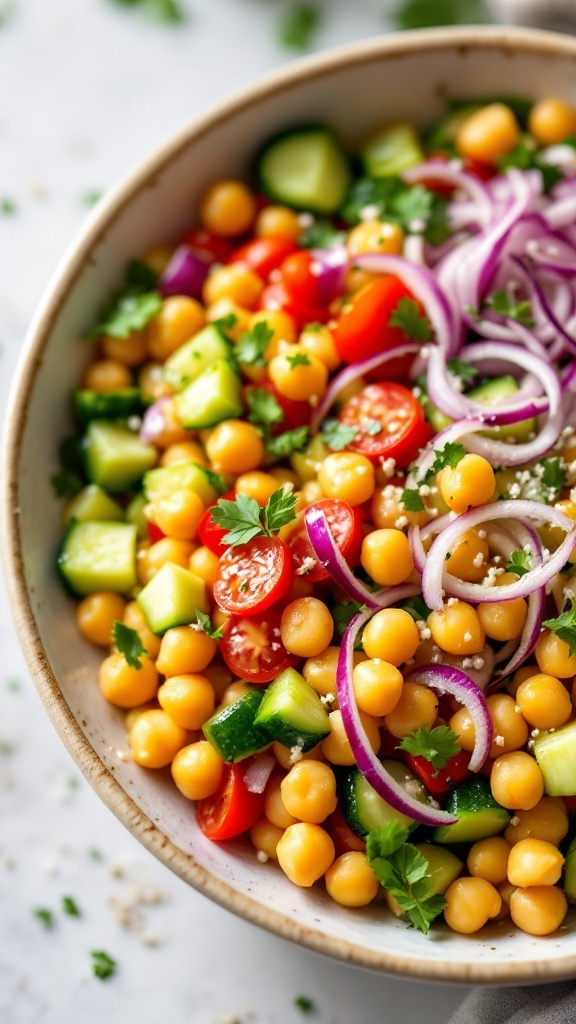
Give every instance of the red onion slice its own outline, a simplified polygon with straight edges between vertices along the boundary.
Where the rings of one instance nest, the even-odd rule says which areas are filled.
[[[473,720],[475,729],[475,743],[469,765],[470,771],[477,772],[488,758],[492,743],[493,729],[491,717],[482,692],[475,682],[463,671],[452,666],[433,664],[412,669],[407,678],[411,682],[421,683],[441,694],[449,694],[467,708]]]
[[[213,258],[187,245],[181,245],[176,249],[161,276],[158,287],[160,292],[164,298],[175,295],[186,296],[197,299],[201,298],[203,286],[207,277]]]
[[[474,221],[481,225],[487,222],[493,214],[494,203],[490,193],[482,181],[476,176],[465,171],[451,163],[438,160],[428,160],[403,171],[402,178],[408,184],[413,185],[419,183],[432,181],[451,187],[456,191],[462,192],[469,202],[465,205],[475,212]],[[455,209],[464,204],[457,199],[452,204]]]
[[[322,309],[329,306],[331,302],[342,294],[349,258],[346,247],[340,246],[332,249],[311,249],[311,255],[314,261],[311,265],[311,269],[315,276],[318,288],[319,304]]]
[[[264,753],[254,757],[246,769],[243,777],[247,790],[252,793],[260,794],[264,792],[265,788],[276,763],[275,759],[271,754]]]
[[[372,615],[368,611],[360,613],[353,618],[345,632],[340,649],[337,668],[337,692],[344,728],[358,767],[368,782],[378,794],[396,810],[426,825],[434,826],[454,823],[457,819],[446,812],[416,800],[408,794],[404,788],[389,775],[370,747],[358,710],[352,681],[354,646],[359,631]]]
[[[144,414],[139,434],[140,440],[146,444],[152,442],[168,428],[169,422],[167,415],[167,409],[171,400],[170,396],[163,396],[147,408]]]

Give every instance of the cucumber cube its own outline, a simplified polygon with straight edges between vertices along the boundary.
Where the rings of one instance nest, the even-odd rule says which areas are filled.
[[[190,490],[197,493],[206,506],[214,503],[217,497],[217,490],[211,481],[211,475],[195,462],[187,462],[152,470],[145,475],[143,483],[144,494],[147,500],[152,502],[163,496],[169,495],[178,490]]]
[[[148,504],[144,494],[140,492],[135,495],[130,501],[125,510],[125,521],[136,524],[137,530],[137,536],[139,540],[143,540],[148,539],[148,522],[144,514],[144,508]]]
[[[507,827],[511,818],[510,813],[493,799],[488,781],[482,777],[477,777],[452,790],[448,797],[445,808],[447,812],[457,817],[458,821],[453,824],[436,828],[433,833],[434,841],[441,844],[472,842],[499,834]]]
[[[416,848],[427,860],[429,869],[428,890],[429,894],[438,894],[443,895],[452,883],[461,873],[464,864],[453,852],[443,847],[426,842],[415,844]]]
[[[142,408],[142,402],[139,388],[131,387],[109,392],[99,392],[86,389],[76,390],[73,394],[73,410],[80,423],[85,424],[94,419],[125,419],[133,415],[141,414]]]
[[[121,493],[129,491],[138,485],[145,473],[155,465],[159,454],[154,446],[143,443],[136,434],[125,427],[105,420],[92,420],[89,425],[83,442],[86,473],[92,482],[113,493]]]
[[[425,157],[416,129],[411,123],[403,122],[387,126],[369,139],[363,148],[361,154],[361,158],[366,174],[375,178],[393,176],[397,176],[410,167],[423,161]]]
[[[255,724],[255,718],[264,697],[264,691],[260,689],[253,689],[228,706],[214,714],[203,726],[203,732],[206,738],[227,763],[237,762],[267,747],[270,743],[270,738],[266,730]]]
[[[544,777],[545,792],[551,796],[571,796],[576,795],[576,720],[553,731],[541,734],[534,741],[534,754]]]
[[[204,580],[180,566],[173,563],[165,563],[138,595],[137,600],[145,614],[151,630],[156,634],[161,634],[173,627],[196,622],[196,609],[209,614],[210,606],[206,593],[206,586]]]
[[[176,391],[180,391],[195,380],[212,364],[220,359],[228,359],[232,351],[232,346],[219,329],[213,325],[208,325],[177,349],[165,362],[163,368],[163,377]]]
[[[59,569],[69,588],[75,593],[83,596],[99,591],[111,591],[128,595],[136,585],[136,526],[126,523],[89,521],[72,524],[64,539],[58,560]]]
[[[174,400],[177,416],[182,425],[188,429],[203,429],[211,427],[226,419],[239,417],[244,408],[241,379],[230,361],[226,359],[219,359],[207,368],[199,377],[186,387]]]
[[[302,675],[290,667],[279,675],[269,686],[255,718],[255,725],[260,726],[268,732],[270,738],[288,747],[298,746],[303,752],[308,751],[328,735],[331,729],[328,715],[318,695]]]
[[[65,527],[70,526],[73,521],[79,522],[92,521],[124,521],[124,511],[121,506],[96,484],[89,484],[66,504],[63,517]]]

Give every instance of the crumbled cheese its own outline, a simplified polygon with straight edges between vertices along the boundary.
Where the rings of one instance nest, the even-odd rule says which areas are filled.
[[[458,599],[455,597],[450,597],[446,603],[447,607],[449,607],[453,606],[458,603]]]
[[[520,818],[516,815],[512,817],[510,821],[510,825],[514,827],[518,826],[520,823]]]
[[[302,760],[303,752],[302,753],[303,744],[296,744],[290,748],[290,755],[289,760],[290,764],[295,764]]]
[[[533,739],[537,738],[540,734],[540,729],[536,728],[532,730],[530,734],[532,738]]]
[[[505,744],[505,740],[504,736],[498,734],[494,738],[494,743],[502,748]]]
[[[397,529],[402,529],[408,525],[408,520],[407,516],[403,515],[396,519],[394,524]]]
[[[159,945],[161,941],[160,936],[155,932],[146,928],[140,935],[141,940],[144,945],[153,947]]]
[[[335,701],[335,697],[334,693],[330,692],[325,695],[320,695],[320,699],[323,705],[331,705]]]
[[[426,484],[421,484],[418,488],[421,497],[426,497],[430,495],[431,491],[431,487]]]
[[[308,398],[308,403],[313,409],[317,407],[319,402],[319,396],[317,395],[313,395]]]
[[[473,660],[473,668],[477,671],[483,669],[485,663],[484,658],[480,655],[475,655],[472,660]]]
[[[463,636],[464,641],[469,643],[472,639],[472,634],[470,631],[466,631]]]
[[[387,458],[382,461],[381,466],[383,472],[386,477],[389,478],[393,476],[396,468],[396,461],[392,458]]]
[[[482,552],[478,552],[476,556],[474,557],[473,562],[473,566],[476,568],[480,568],[484,562],[484,555]]]
[[[511,498],[516,498],[520,497],[521,493],[521,488],[520,484],[516,483],[512,483],[509,488],[509,493]]]
[[[481,539],[486,539],[486,537],[487,535],[485,530],[482,529],[477,531],[478,533],[478,537]]]
[[[309,574],[314,567],[315,563],[315,559],[311,556],[307,556],[302,560],[302,564],[295,569],[295,574],[303,576]]]
[[[360,209],[359,214],[360,221],[369,221],[378,220],[380,215],[380,209],[378,205],[374,204],[368,204]]]
[[[298,214],[297,219],[300,226],[304,229],[312,226],[314,222],[314,218],[312,214],[305,212],[301,212],[303,213]]]
[[[424,620],[417,620],[416,625],[418,629],[420,642],[426,641],[431,639],[432,635],[431,631],[427,624]]]
[[[258,850],[256,853],[256,859],[261,863],[265,863],[269,860],[269,856],[266,852],[262,850]]]

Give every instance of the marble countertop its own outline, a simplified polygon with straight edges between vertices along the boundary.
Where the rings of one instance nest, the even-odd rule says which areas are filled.
[[[172,1024],[295,1024],[304,1019],[324,1024],[406,1024],[420,1018],[431,1024],[445,1024],[465,990],[389,979],[326,960],[267,934],[229,914],[190,889],[144,851],[92,792],[58,739],[35,692],[19,650],[4,590],[0,594],[0,1021],[4,1024],[102,1024],[154,1024],[164,1018]],[[291,57],[278,44],[277,25],[284,0],[183,0],[191,15],[185,26],[165,26],[147,19],[137,8],[105,0],[17,0],[12,4],[0,3],[0,407],[2,411],[26,326],[57,261],[85,217],[88,196],[109,186],[179,127],[213,101]],[[317,46],[325,47],[374,34],[385,27],[382,0],[365,0],[352,6],[342,0],[327,0],[325,25],[318,34]],[[91,953],[103,949],[118,962],[116,974],[104,982],[92,975]],[[294,1003],[299,994],[312,999],[316,1010],[305,1018]],[[73,897],[82,915],[76,918],[61,911],[64,896]],[[51,911],[51,928],[35,914],[38,909]]]

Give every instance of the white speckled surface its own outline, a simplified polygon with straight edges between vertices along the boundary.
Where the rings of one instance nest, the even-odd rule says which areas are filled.
[[[422,1017],[430,1024],[444,1024],[463,997],[464,990],[397,982],[358,971],[303,952],[237,919],[196,894],[142,850],[88,787],[53,731],[24,668],[3,591],[0,600],[0,1021],[4,1024],[96,1024],[107,1018],[125,1024],[151,1024],[165,1017],[173,1024],[211,1024],[251,1020],[256,1024],[292,1024],[304,1019],[294,1006],[294,997],[302,993],[315,1000],[317,1024],[370,1024],[379,1020],[401,1024]],[[54,265],[85,215],[84,194],[107,187],[204,106],[287,58],[275,42],[274,27],[283,4],[269,0],[196,0],[189,24],[174,29],[147,22],[138,12],[99,0],[16,0],[14,14],[0,29],[0,201],[9,197],[17,207],[13,216],[0,215],[0,405],[2,409],[23,333]],[[371,34],[382,28],[381,1],[367,0],[354,7],[332,0],[329,19],[318,40],[323,47]],[[90,950],[103,949],[118,960],[117,976],[104,983],[91,976]],[[72,895],[83,912],[79,919],[61,914],[62,896]],[[40,906],[54,911],[54,928],[48,931],[32,914]]]

